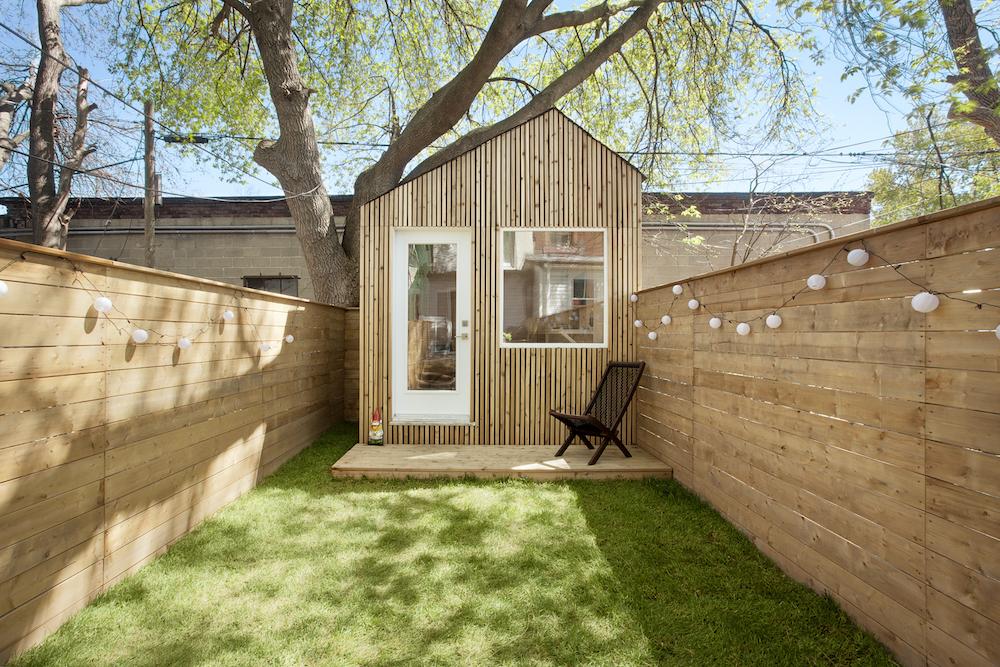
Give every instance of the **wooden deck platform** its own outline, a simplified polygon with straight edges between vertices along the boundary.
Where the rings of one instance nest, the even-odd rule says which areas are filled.
[[[421,445],[395,445],[373,446],[358,443],[332,467],[333,477],[455,477],[472,476],[484,478],[524,477],[542,481],[565,478],[592,479],[636,479],[648,477],[672,478],[672,467],[636,447],[630,448],[632,458],[626,458],[615,448],[609,447],[594,466],[587,466],[592,451],[581,445],[571,446],[563,457],[553,456],[559,446]]]

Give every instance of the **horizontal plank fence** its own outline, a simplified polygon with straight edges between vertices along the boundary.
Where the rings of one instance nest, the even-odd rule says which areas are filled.
[[[354,370],[346,371],[348,336],[357,341],[357,311],[66,253],[0,239],[0,278],[8,288],[0,300],[0,615],[0,662],[40,641],[94,597],[159,554],[210,515],[250,489],[344,415],[357,413],[357,353],[353,351]],[[99,314],[93,304],[99,296],[111,298],[113,308]],[[148,331],[148,341],[137,345],[130,337],[137,327]],[[186,350],[175,344],[183,336],[193,341]],[[353,375],[353,399],[344,397]]]
[[[650,340],[646,326],[637,332],[638,357],[649,365],[637,397],[636,443],[672,465],[677,479],[714,506],[792,577],[830,595],[907,665],[983,667],[1000,664],[1000,397],[1000,233],[1000,198],[823,243],[819,245],[685,281],[678,296],[669,285],[641,292],[635,309],[640,320],[657,323],[668,313],[673,319]],[[924,287],[940,295],[940,307],[926,314],[913,310],[910,299]],[[868,248],[870,262],[857,267],[845,261],[849,249]],[[819,291],[804,287],[810,275],[823,274],[827,285]],[[763,318],[778,313],[781,327],[769,329]],[[747,336],[736,332],[740,322],[751,325]],[[695,311],[687,305],[693,297],[701,302]],[[710,326],[714,315],[723,321],[720,328]]]

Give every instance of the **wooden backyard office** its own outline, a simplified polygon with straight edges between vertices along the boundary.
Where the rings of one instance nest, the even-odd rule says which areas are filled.
[[[394,474],[441,473],[440,460],[491,449],[510,454],[511,466],[542,466],[546,476],[564,466],[573,474],[633,476],[654,465],[711,503],[793,578],[831,596],[907,665],[1000,665],[1000,339],[999,198],[831,241],[672,285],[639,290],[637,265],[630,264],[641,212],[628,201],[640,177],[561,115],[550,114],[378,200],[368,209],[365,296],[360,309],[347,309],[0,240],[0,316],[5,334],[0,353],[0,661],[44,638],[90,600],[158,555],[207,517],[244,493],[335,422],[357,419],[362,443],[375,406],[386,415],[386,447],[358,446],[367,455],[394,456]],[[426,421],[421,406],[398,408],[393,372],[392,292],[391,249],[399,241],[420,246],[454,245],[456,250],[422,248],[402,256],[423,261],[401,303],[418,299],[435,307],[421,326],[397,331],[408,353],[413,339],[421,383],[439,382],[442,355],[466,343],[447,341],[468,332],[468,386],[468,402]],[[580,409],[610,359],[645,361],[646,370],[622,432],[635,460],[610,448],[589,472],[575,462],[586,450],[574,444],[561,464],[552,454],[566,436],[547,409]],[[523,318],[507,327],[503,297],[523,266],[549,276],[542,247],[570,249],[578,238],[586,241],[561,278],[573,316]],[[469,255],[470,313],[447,324],[454,302],[436,287],[461,256],[466,239]],[[543,208],[556,186],[572,200],[593,196],[592,206]],[[474,186],[470,199],[452,194],[494,177],[506,173],[526,188]],[[939,295],[940,306],[926,314],[912,309],[912,297],[925,289]],[[603,287],[589,273],[598,245],[605,252]],[[547,155],[594,157],[589,172]],[[505,156],[517,156],[519,168],[490,171]],[[861,266],[846,261],[850,250],[869,252]],[[822,290],[805,286],[813,274],[826,277]],[[94,308],[101,296],[113,302],[105,313]],[[573,347],[551,342],[572,337]]]

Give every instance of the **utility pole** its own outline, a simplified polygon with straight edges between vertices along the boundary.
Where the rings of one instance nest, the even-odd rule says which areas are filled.
[[[155,247],[154,243],[156,187],[154,153],[153,101],[146,101],[144,105],[144,135],[145,153],[144,157],[145,173],[144,217],[145,229],[145,265],[150,268],[155,268]]]

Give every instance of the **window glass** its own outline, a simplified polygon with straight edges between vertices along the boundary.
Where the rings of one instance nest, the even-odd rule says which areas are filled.
[[[603,231],[557,230],[508,230],[503,232],[503,295],[502,332],[505,343],[539,345],[605,344],[605,237]]]
[[[407,362],[408,374],[407,389],[412,390],[456,390],[456,353],[455,348],[458,244],[409,244],[408,249],[408,345]]]
[[[244,287],[293,296],[298,296],[298,278],[293,276],[244,276]]]

